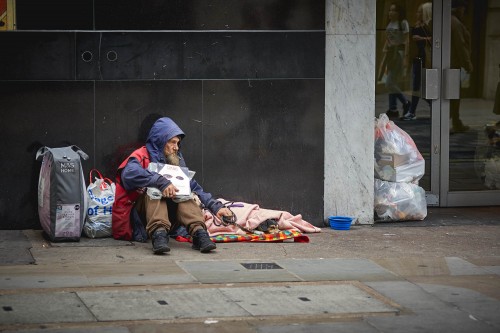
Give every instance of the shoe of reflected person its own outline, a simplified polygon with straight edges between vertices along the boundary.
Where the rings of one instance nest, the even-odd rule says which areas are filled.
[[[403,106],[403,112],[404,110],[403,114],[408,114],[411,106],[411,102],[409,101],[407,101]]]
[[[412,112],[407,112],[404,116],[400,118],[401,120],[406,121],[416,120],[417,119],[415,114],[411,113]]]
[[[396,109],[390,109],[386,111],[386,115],[387,115],[389,119],[398,119],[399,117],[399,111]]]
[[[459,126],[455,126],[450,129],[450,134],[462,133],[467,132],[470,128],[470,127],[466,125],[460,124]]]

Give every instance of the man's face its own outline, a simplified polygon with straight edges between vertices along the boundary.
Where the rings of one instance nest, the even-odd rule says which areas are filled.
[[[176,136],[167,141],[164,148],[164,154],[166,157],[172,154],[177,154],[177,153],[179,149],[180,138]]]

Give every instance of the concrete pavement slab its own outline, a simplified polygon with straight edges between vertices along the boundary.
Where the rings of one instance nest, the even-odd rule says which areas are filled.
[[[249,316],[249,313],[226,297],[216,288],[199,288],[193,289],[180,288],[178,289],[152,290],[130,290],[126,292],[120,291],[78,291],[78,295],[96,317],[100,321],[158,320],[190,318],[221,317],[242,317]]]
[[[438,311],[432,310],[426,311],[422,311],[417,314],[411,314],[399,316],[391,318],[383,317],[368,317],[364,320],[380,332],[403,333],[441,333],[445,332],[462,333],[498,333],[498,329],[484,322],[482,322],[470,317],[469,314],[457,309],[449,308],[444,308]]]
[[[401,278],[370,260],[364,259],[328,259],[292,259],[278,260],[275,262],[290,272],[296,275],[305,281],[332,281],[347,280],[368,281],[391,280],[400,280]]]
[[[301,281],[301,279],[282,268],[272,269],[248,269],[241,264],[246,263],[273,263],[269,261],[258,261],[260,260],[250,261],[243,260],[239,261],[179,261],[176,263],[187,272],[193,275],[196,279],[202,283],[231,283],[254,282],[276,282]]]
[[[100,247],[105,247],[114,246],[112,247],[121,246],[131,246],[135,243],[128,241],[117,241],[111,237],[99,238],[89,238],[82,236],[78,242],[50,242],[50,247],[93,247],[91,248]]]
[[[451,275],[484,275],[490,273],[486,271],[486,270],[460,258],[454,257],[446,257],[445,259],[448,265]]]
[[[46,288],[64,288],[75,287],[90,286],[89,281],[85,277],[81,276],[74,276],[68,275],[62,276],[40,275],[33,275],[31,276],[15,277],[2,279],[0,285],[0,289],[8,289],[12,290],[19,289]]]
[[[460,275],[478,275],[499,274],[500,272],[499,266],[479,266],[461,258],[453,257],[438,258],[426,257],[415,257],[411,258],[381,258],[373,259],[373,261],[400,276],[406,277],[411,276],[426,276],[449,275],[457,276]]]
[[[383,302],[372,295],[352,284],[346,283],[341,284],[327,285],[299,285],[291,284],[283,286],[271,287],[267,286],[259,287],[225,288],[220,289],[222,293],[254,316],[276,316],[334,314],[387,313],[395,314],[399,313],[399,309]]]
[[[456,287],[452,287],[444,285],[426,284],[419,284],[425,291],[437,297],[444,302],[454,305],[457,308],[465,312],[470,314],[471,318],[474,318],[495,327],[500,331],[500,300],[495,299],[469,289]]]
[[[201,320],[198,322],[176,323],[140,323],[128,326],[131,333],[158,333],[162,332],[175,333],[191,333],[195,332],[218,333],[256,333],[258,332],[254,322],[250,322],[243,320],[227,322],[225,321],[209,320],[205,321]]]
[[[413,312],[434,310],[437,311],[447,306],[444,303],[436,297],[427,293],[419,286],[407,281],[382,281],[380,282],[366,282],[365,284],[373,289],[377,292],[393,300],[405,308],[409,309]]]
[[[498,308],[500,305],[500,300],[487,296],[476,291],[464,288],[453,286],[434,284],[418,283],[418,286],[430,294],[435,296],[444,302],[454,304],[461,304],[465,302],[476,303],[486,303],[490,304],[494,308]],[[500,314],[500,310],[496,313]]]
[[[337,316],[342,315],[357,316],[381,314],[386,315],[399,313],[400,309],[392,303],[388,303],[385,299],[354,284],[345,282],[336,284],[291,285],[211,288],[201,287],[196,288],[188,287],[137,289],[123,290],[124,289],[90,291],[82,290],[70,292],[36,293],[14,293],[0,296],[0,321],[1,325],[18,324],[33,324],[77,322],[81,323],[97,321],[101,322],[151,320],[175,320],[199,318],[240,318],[260,316]]]
[[[500,266],[483,266],[482,268],[488,272],[492,274],[495,274],[500,275]]]
[[[212,320],[210,324],[204,323],[170,323],[166,324],[150,323],[146,323],[134,326],[129,325],[130,333],[144,333],[159,332],[182,333],[202,332],[217,333],[289,333],[307,333],[311,332],[318,333],[329,333],[333,332],[338,333],[381,333],[369,325],[359,320],[355,320],[347,319],[346,322],[322,322],[310,321],[306,323],[283,319],[277,322],[266,319],[257,321],[248,321],[242,320],[229,322]]]
[[[198,283],[194,278],[183,270],[172,260],[164,260],[161,264],[155,263],[125,263],[107,263],[82,264],[77,267],[84,273],[91,285],[96,286],[129,285],[172,284],[179,284]]]
[[[130,333],[129,329],[125,327],[92,327],[86,326],[84,327],[74,328],[70,327],[60,328],[45,328],[47,327],[42,328],[13,330],[6,330],[1,333]]]
[[[230,283],[267,281],[268,282],[291,281],[324,281],[328,280],[332,281],[347,280],[367,281],[390,280],[400,280],[401,278],[380,266],[369,260],[363,259],[283,259],[285,260],[267,261],[208,261],[204,262],[196,261],[180,261],[177,263],[202,283]],[[252,264],[276,264],[279,268],[269,269],[249,269],[242,266],[249,263]]]
[[[373,259],[374,262],[388,270],[402,277],[413,276],[426,276],[445,275],[449,275],[450,273],[447,263],[444,258],[422,257],[394,258],[388,257],[390,258],[379,258]]]
[[[485,319],[473,315],[442,299],[436,294],[429,293],[422,286],[408,282],[370,282],[366,284],[375,290],[401,305],[410,312],[390,320],[386,318],[368,318],[364,319],[381,331],[400,332],[443,332],[447,331],[454,332],[498,332],[498,329]]]
[[[479,257],[467,258],[467,262],[468,261],[478,266],[500,266],[500,256],[490,256],[484,255],[486,256]]]
[[[2,230],[0,233],[0,265],[11,265],[16,264],[21,265],[34,263],[35,261],[31,254],[29,250],[32,246],[30,241],[22,231],[18,230]]]
[[[486,296],[500,301],[500,276],[496,275],[473,275],[465,276],[461,275],[457,276],[446,276],[422,276],[408,277],[407,281],[417,285],[425,284],[444,285],[454,287],[463,288],[480,293]]]
[[[82,302],[75,293],[66,292],[64,293],[44,293],[14,294],[0,295],[0,323],[4,325],[7,324],[47,323],[84,322],[92,322],[97,320]]]
[[[380,333],[380,331],[364,322],[333,322],[329,323],[313,323],[303,324],[281,325],[266,325],[258,328],[258,333],[307,333],[311,332],[318,333],[354,333],[352,332],[361,333]]]
[[[164,260],[161,264],[153,263],[136,263],[132,264],[118,263],[103,263],[99,262],[92,264],[54,264],[30,265],[0,266],[0,289],[57,288],[105,286],[130,285],[171,284],[179,284],[198,283],[193,277],[180,268],[172,260]]]
[[[82,286],[89,286],[89,282],[85,276],[80,271],[76,265],[67,264],[61,265],[34,265],[12,266],[0,266],[0,289],[14,289],[47,288],[77,287]]]

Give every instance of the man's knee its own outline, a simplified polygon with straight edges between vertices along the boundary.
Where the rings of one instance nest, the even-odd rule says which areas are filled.
[[[191,199],[180,203],[178,205],[178,214],[195,217],[203,218],[203,214],[202,210],[195,201]]]

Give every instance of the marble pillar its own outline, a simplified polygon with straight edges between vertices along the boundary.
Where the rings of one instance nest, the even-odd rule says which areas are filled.
[[[325,82],[325,127],[324,214],[325,222],[330,215],[354,216],[359,224],[373,224],[374,188],[374,127],[375,105],[375,28],[376,2],[372,0],[326,0],[325,11],[326,41]]]

